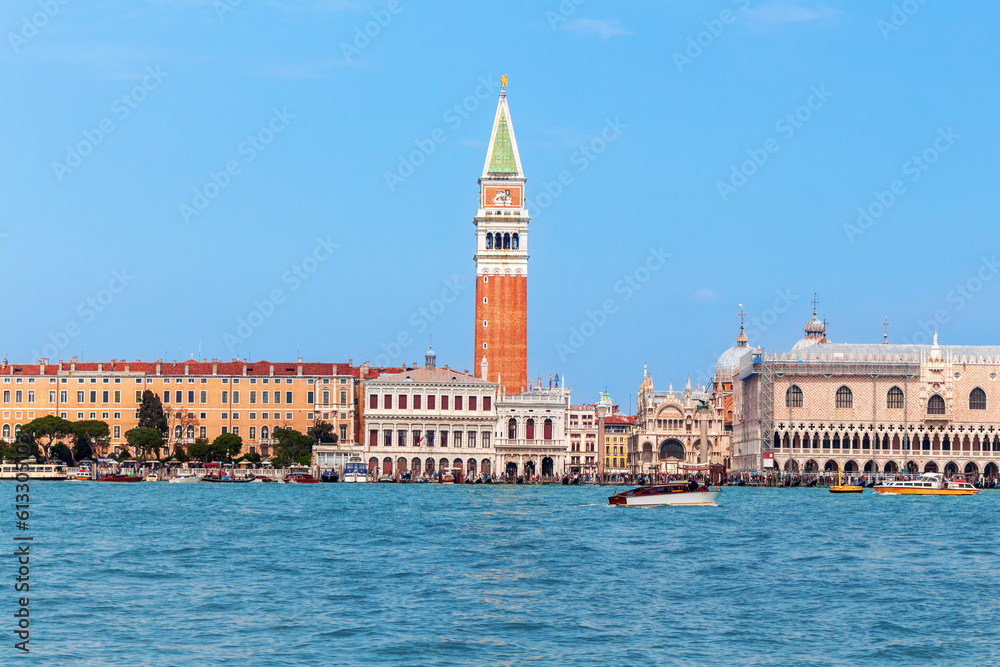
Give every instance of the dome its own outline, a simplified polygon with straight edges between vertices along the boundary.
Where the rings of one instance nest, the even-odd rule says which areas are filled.
[[[722,373],[727,374],[732,372],[733,367],[738,365],[741,358],[750,351],[750,347],[745,344],[739,344],[728,349],[720,356],[715,369],[716,374]]]
[[[795,351],[810,347],[817,345],[821,343],[822,339],[816,337],[806,336],[799,341],[792,347],[792,351]]]
[[[716,375],[721,373],[726,374],[731,373],[733,367],[738,365],[739,361],[750,350],[747,337],[741,324],[741,330],[737,338],[737,344],[724,352],[718,360],[715,370]]]

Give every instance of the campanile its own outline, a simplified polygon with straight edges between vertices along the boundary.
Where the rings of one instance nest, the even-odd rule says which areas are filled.
[[[475,367],[480,375],[491,381],[499,381],[503,390],[510,394],[520,393],[527,388],[527,322],[528,212],[524,207],[524,186],[525,182],[506,98],[507,76],[501,76],[501,91],[483,172],[479,179],[480,197],[478,212],[473,222],[476,228],[476,286]]]

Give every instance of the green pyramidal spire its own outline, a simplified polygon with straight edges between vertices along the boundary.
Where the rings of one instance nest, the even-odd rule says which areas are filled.
[[[515,177],[523,177],[515,136],[506,99],[506,90],[502,87],[493,128],[489,150],[484,170],[483,177],[493,176],[502,178]]]
[[[497,129],[492,149],[488,172],[492,173],[514,174],[518,172],[506,114],[502,109],[497,125]]]

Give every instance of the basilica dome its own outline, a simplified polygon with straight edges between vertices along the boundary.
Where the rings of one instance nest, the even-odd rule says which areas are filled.
[[[751,349],[748,344],[748,340],[741,324],[741,330],[737,338],[737,344],[723,352],[716,365],[715,371],[716,375],[722,374],[726,375],[731,373],[734,366],[738,366],[740,359]]]

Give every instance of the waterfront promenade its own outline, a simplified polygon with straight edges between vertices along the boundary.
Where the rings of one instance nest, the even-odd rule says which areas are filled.
[[[726,488],[718,507],[631,509],[606,505],[614,486],[455,485],[205,485],[65,483],[36,489],[37,588],[33,588],[33,659],[39,664],[125,665],[432,664],[851,664],[990,664],[1000,656],[994,630],[1000,620],[997,528],[1000,492],[965,498],[836,497],[821,489]]]

